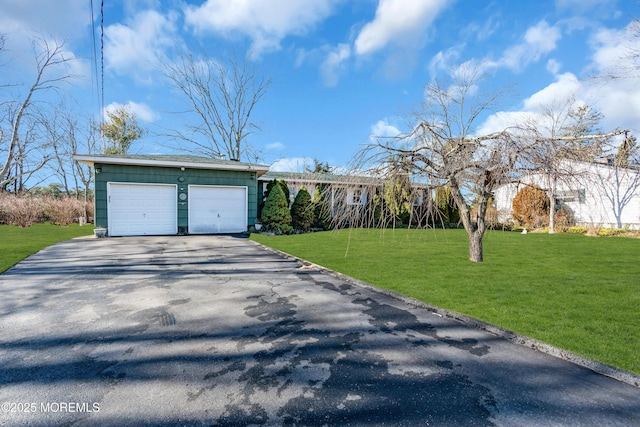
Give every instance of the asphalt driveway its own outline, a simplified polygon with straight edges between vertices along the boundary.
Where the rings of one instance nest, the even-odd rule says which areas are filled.
[[[239,425],[361,425],[365,426],[396,425],[519,425],[638,425],[640,418],[640,389],[436,314],[424,308],[284,258],[241,238],[204,236],[75,239],[43,250],[0,276],[0,425]]]

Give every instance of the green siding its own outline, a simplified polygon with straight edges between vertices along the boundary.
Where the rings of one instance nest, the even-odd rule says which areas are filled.
[[[247,222],[249,226],[254,225],[257,215],[257,184],[255,172],[196,169],[187,169],[182,171],[178,168],[102,164],[96,163],[95,186],[95,226],[107,228],[108,221],[107,214],[107,182],[166,184],[176,184],[178,188],[178,194],[183,193],[188,194],[188,185],[205,185],[246,186],[248,190],[247,198],[248,208],[248,215]],[[178,227],[188,227],[188,197],[185,201],[178,200],[177,210],[178,214]]]

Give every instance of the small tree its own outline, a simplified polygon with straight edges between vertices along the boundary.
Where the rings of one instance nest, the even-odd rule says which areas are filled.
[[[316,185],[312,201],[314,215],[312,225],[313,228],[327,230],[331,229],[331,211],[325,196],[323,187],[319,185]]]
[[[550,206],[549,199],[545,191],[536,187],[524,186],[516,195],[512,203],[512,216],[518,223],[527,227],[538,227],[548,225],[548,221]]]
[[[265,201],[271,191],[276,185],[281,187],[288,204],[290,201],[290,192],[288,186],[284,180],[279,180],[273,179],[267,183],[267,187],[265,193]]]
[[[292,229],[291,224],[292,220],[288,202],[280,185],[274,185],[268,195],[261,213],[261,221],[267,230],[283,234],[291,233]]]
[[[146,131],[139,126],[135,113],[124,107],[121,106],[110,112],[106,113],[107,118],[105,122],[101,127],[104,137],[110,141],[110,146],[104,149],[105,154],[127,154],[133,142],[143,137]]]
[[[292,223],[295,230],[308,231],[310,228],[314,218],[314,211],[310,194],[303,186],[298,192],[292,205],[291,210]]]
[[[460,214],[454,200],[451,195],[451,191],[447,186],[435,188],[435,200],[438,211],[438,216],[442,223],[451,225],[452,224],[458,224],[460,221]]]

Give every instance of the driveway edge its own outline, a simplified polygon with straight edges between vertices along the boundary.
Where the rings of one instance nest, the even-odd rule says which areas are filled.
[[[413,306],[426,309],[440,316],[453,319],[469,325],[475,328],[492,334],[512,342],[572,363],[586,368],[594,372],[614,379],[632,386],[640,388],[640,375],[596,361],[550,345],[543,342],[453,311],[440,308],[392,291],[379,288],[367,283],[287,253],[248,239],[252,243],[268,251],[287,259],[298,261],[305,266],[311,266],[319,271],[330,275],[355,285],[387,295]]]

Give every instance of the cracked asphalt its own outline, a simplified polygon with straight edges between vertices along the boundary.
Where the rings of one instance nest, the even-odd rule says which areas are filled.
[[[0,276],[0,426],[92,425],[271,426],[420,426],[552,426],[637,426],[640,419],[640,389],[432,312],[421,306],[283,257],[243,239],[231,236],[175,236],[70,240],[45,249]]]

